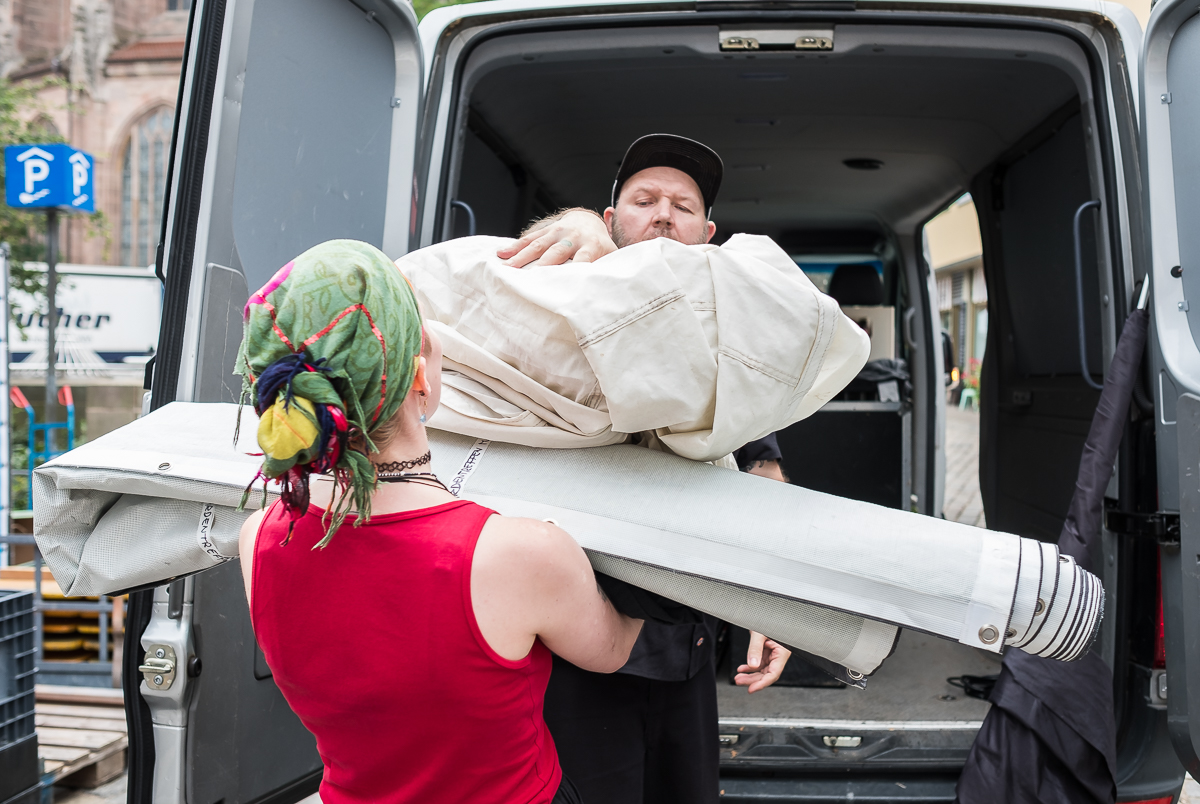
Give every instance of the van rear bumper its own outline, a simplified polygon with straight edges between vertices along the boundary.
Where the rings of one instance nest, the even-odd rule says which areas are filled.
[[[832,804],[850,801],[877,804],[888,802],[902,802],[906,804],[942,802],[954,802],[957,775],[886,776],[849,779],[844,775],[827,777],[817,776],[758,778],[747,776],[727,776],[723,774],[721,778],[721,801],[736,804],[767,802],[774,804]]]

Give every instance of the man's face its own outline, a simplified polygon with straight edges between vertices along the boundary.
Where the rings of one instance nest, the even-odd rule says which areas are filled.
[[[640,171],[628,179],[622,187],[615,207],[608,207],[604,216],[611,237],[618,248],[659,237],[666,237],[689,245],[708,243],[715,231],[715,225],[708,221],[701,194],[696,182],[682,171],[667,167],[655,167]]]

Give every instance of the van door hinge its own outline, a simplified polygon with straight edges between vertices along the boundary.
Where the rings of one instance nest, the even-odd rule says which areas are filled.
[[[1164,513],[1152,513],[1148,514],[1130,513],[1107,509],[1105,513],[1105,528],[1114,533],[1154,539],[1161,544],[1180,544],[1180,518],[1178,514]]]
[[[1166,709],[1168,698],[1168,680],[1165,669],[1155,669],[1151,671],[1149,689],[1148,701],[1151,708],[1158,709]]]
[[[1163,104],[1171,104],[1172,100],[1172,94],[1169,92],[1160,95],[1160,102]]]

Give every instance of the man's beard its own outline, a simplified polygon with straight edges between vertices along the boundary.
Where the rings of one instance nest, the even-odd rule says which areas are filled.
[[[681,242],[685,242],[678,234],[678,230],[672,226],[657,226],[650,229],[640,238],[632,238],[628,236],[620,225],[618,214],[614,211],[612,218],[612,239],[618,249],[637,243],[663,237]],[[698,237],[691,245],[701,245],[707,243],[707,220]]]

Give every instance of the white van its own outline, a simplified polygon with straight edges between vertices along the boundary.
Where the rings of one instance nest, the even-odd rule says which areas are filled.
[[[1200,21],[1197,0],[1158,0],[1145,38],[1129,10],[1097,0],[635,0],[588,5],[562,0],[506,0],[438,9],[419,25],[404,0],[194,0],[158,264],[167,284],[151,400],[230,401],[238,396],[233,367],[247,294],[300,251],[329,238],[359,238],[394,256],[463,233],[514,234],[528,219],[562,206],[605,207],[622,151],[639,135],[662,130],[697,138],[723,155],[727,177],[713,214],[720,233],[766,233],[804,261],[877,262],[897,356],[907,360],[913,389],[899,401],[859,400],[817,415],[891,416],[878,437],[832,445],[834,452],[880,467],[896,505],[940,516],[944,467],[944,367],[934,279],[921,245],[923,224],[967,191],[980,213],[990,324],[983,375],[980,476],[989,527],[1056,540],[1070,499],[1082,446],[1104,371],[1141,282],[1152,274],[1153,339],[1112,482],[1101,566],[1108,607],[1098,649],[1114,669],[1120,801],[1173,801],[1187,768],[1200,770],[1200,625],[1200,245]],[[237,566],[231,564],[131,596],[124,674],[130,721],[130,802],[295,802],[316,790],[322,768],[313,740],[285,704],[253,639]],[[864,690],[780,686],[754,696],[720,685],[723,796],[738,802],[953,801],[955,783],[987,703],[947,692],[946,677],[995,672],[996,662],[958,644],[906,633],[894,655]],[[149,689],[138,670],[148,654],[173,664],[166,682]],[[454,723],[413,722],[433,749]],[[868,432],[847,418],[846,434]]]

